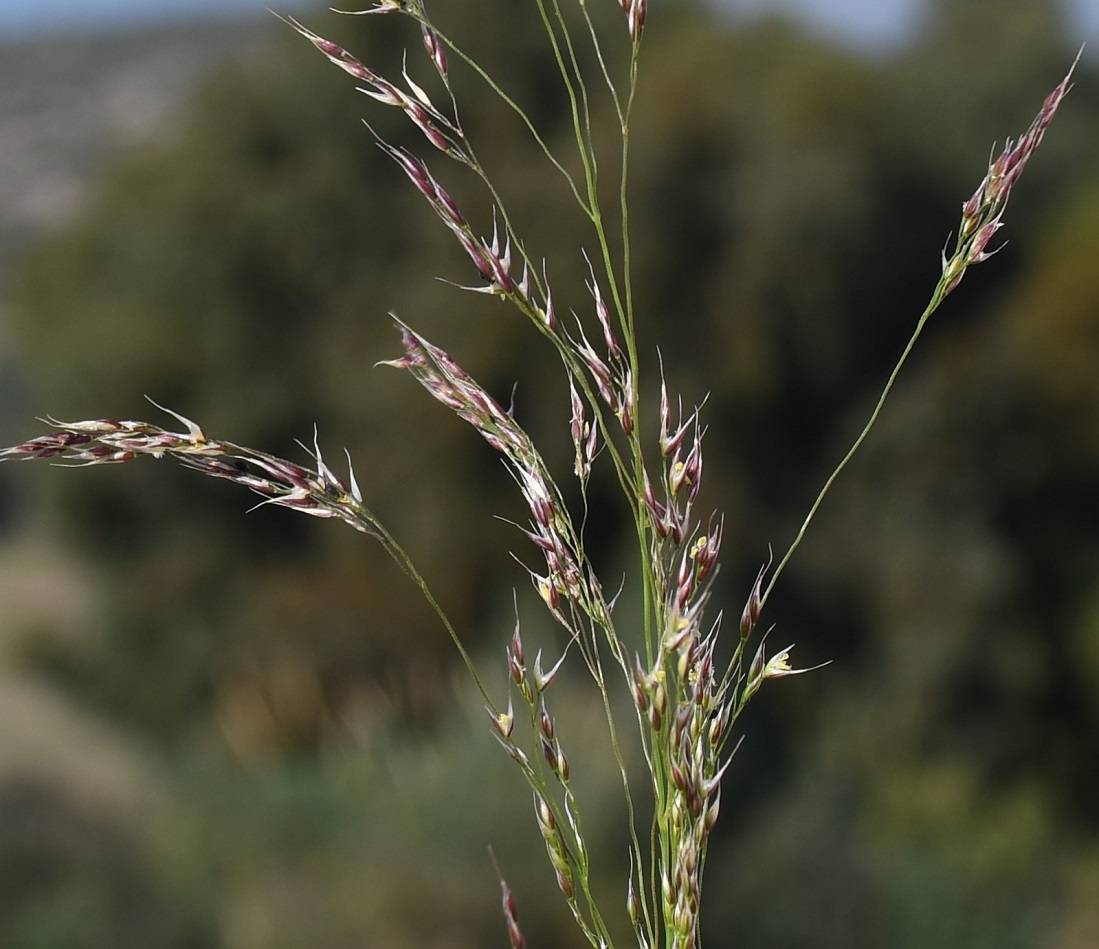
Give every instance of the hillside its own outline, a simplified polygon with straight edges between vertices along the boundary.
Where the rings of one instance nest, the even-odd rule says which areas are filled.
[[[108,155],[150,139],[170,121],[196,83],[220,63],[246,54],[273,25],[264,20],[225,20],[143,31],[50,37],[21,42],[0,42],[0,299],[9,269],[20,250],[46,229],[64,220],[79,202],[84,189]]]

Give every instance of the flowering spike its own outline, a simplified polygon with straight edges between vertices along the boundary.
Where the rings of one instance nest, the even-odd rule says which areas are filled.
[[[508,885],[501,875],[499,879],[502,897],[502,908],[508,932],[511,949],[525,949],[526,943],[518,923],[518,910],[517,903]]]
[[[584,251],[584,257],[588,265],[591,279],[587,286],[595,302],[596,315],[604,335],[604,340],[609,355],[614,358],[621,358],[621,350],[612,329],[609,310],[603,297],[590,260]]]
[[[548,278],[545,271],[545,266],[543,262],[543,282],[546,287],[546,296],[542,312],[544,322],[548,329],[554,329],[556,325],[556,317],[552,297],[552,292],[549,288]]]
[[[439,197],[436,186],[423,161],[412,155],[405,148],[395,148],[383,142],[379,142],[380,147],[394,159],[421,193],[430,201],[435,202]]]
[[[154,406],[167,414],[171,415],[187,427],[191,441],[197,445],[204,444],[207,440],[206,436],[200,426],[183,416],[158,404],[146,395],[146,399]]]
[[[421,24],[422,36],[425,50],[433,62],[441,78],[445,81],[448,75],[448,65],[447,54],[436,33],[425,24]]]
[[[628,29],[631,40],[636,44],[640,41],[641,34],[644,26],[647,14],[647,4],[646,0],[632,0],[629,7],[628,14]]]
[[[402,63],[402,74],[409,88],[422,105],[435,112],[437,111],[426,92],[410,77],[407,71],[407,63],[406,58]]]
[[[278,17],[307,39],[332,62],[354,77],[371,83],[379,78],[353,56],[337,44],[323,38],[309,30],[292,17],[280,17]]]
[[[534,682],[536,690],[540,693],[544,691],[552,681],[561,667],[565,659],[565,652],[549,671],[548,673],[543,673],[541,666],[541,661],[542,653],[539,649],[535,659],[533,674]]]
[[[1000,153],[990,164],[984,178],[972,196],[962,206],[962,220],[956,245],[952,256],[943,255],[942,269],[946,293],[950,293],[960,282],[969,266],[986,261],[993,253],[986,250],[989,241],[1002,224],[1001,219],[1012,189],[1020,177],[1028,161],[1041,142],[1047,128],[1070,87],[1072,76],[1080,58],[1078,54],[1066,76],[1045,99],[1037,115],[1025,133],[1015,142],[1008,140]]]
[[[485,709],[489,714],[494,727],[499,735],[504,740],[510,740],[514,724],[514,718],[512,702],[509,696],[507,710],[503,712],[497,712],[485,705]]]
[[[777,653],[768,660],[761,671],[762,678],[780,678],[800,674],[822,668],[830,664],[830,660],[812,667],[797,669],[791,667],[789,661],[789,655],[794,645],[790,645]]]
[[[670,410],[662,360],[660,355],[660,391],[659,414],[660,423],[659,434],[659,442],[662,452],[666,456],[670,454],[669,447]]]
[[[762,581],[771,562],[770,558],[767,563],[760,568],[740,620],[740,630],[742,639],[746,639],[751,633],[759,619],[762,607]]]
[[[348,464],[348,468],[351,493],[355,500],[362,503],[363,499],[362,493],[356,478],[349,451],[346,448],[344,449]]]

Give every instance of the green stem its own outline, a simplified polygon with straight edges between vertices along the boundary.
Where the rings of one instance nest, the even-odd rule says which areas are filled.
[[[839,476],[860,448],[874,426],[899,375],[930,317],[938,308],[947,294],[947,282],[943,277],[936,287],[929,303],[919,319],[913,332],[899,358],[894,366],[870,416],[857,438],[827,479],[810,508],[797,534],[776,568],[761,598],[761,607],[766,603],[785,567],[801,543],[822,502]]]
[[[432,593],[426,582],[404,549],[380,523],[371,518],[370,523],[372,530],[379,535],[383,547],[390,556],[419,589],[422,595],[442,623],[472,678],[483,700],[494,715],[499,712],[482,681],[470,656],[449,618]]]

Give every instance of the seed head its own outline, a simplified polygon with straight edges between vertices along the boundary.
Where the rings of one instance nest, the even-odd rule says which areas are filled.
[[[985,261],[993,254],[986,249],[991,238],[1002,225],[1001,218],[1013,188],[1042,139],[1071,84],[1071,78],[1080,57],[1079,53],[1065,77],[1046,98],[1027,131],[1015,142],[1008,140],[1000,154],[991,162],[984,178],[974,193],[963,205],[956,247],[950,256],[942,254],[942,267],[946,293],[951,292],[961,280],[969,266]]]

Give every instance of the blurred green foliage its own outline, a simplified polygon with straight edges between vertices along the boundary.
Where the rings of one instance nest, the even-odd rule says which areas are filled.
[[[712,851],[707,924],[710,947],[1073,947],[1099,944],[1097,758],[1099,738],[1099,252],[1095,76],[1087,67],[1007,212],[1009,246],[969,276],[940,315],[865,453],[842,481],[768,609],[777,635],[829,669],[770,689],[743,720],[747,739],[726,779],[724,820]],[[155,896],[141,895],[126,866],[94,892],[64,852],[42,851],[75,884],[5,884],[3,899],[56,921],[19,946],[82,946],[63,930],[65,906],[108,916],[100,946],[475,946],[503,944],[485,845],[494,844],[532,945],[571,945],[521,787],[464,700],[450,645],[414,591],[369,542],[347,530],[250,503],[226,486],[150,463],[106,471],[4,475],[40,502],[34,525],[97,563],[103,603],[83,641],[37,632],[26,660],[131,734],[165,774],[164,810],[116,833],[140,835],[157,867]],[[492,453],[403,377],[371,366],[396,352],[390,308],[441,344],[515,411],[560,471],[568,472],[567,403],[556,366],[500,304],[429,279],[476,283],[474,270],[359,122],[364,115],[386,140],[424,151],[414,132],[367,100],[296,37],[279,36],[262,56],[213,79],[158,144],[107,168],[85,213],[30,258],[19,279],[19,337],[36,410],[64,418],[152,414],[144,393],[202,423],[210,433],[285,455],[317,427],[331,463],[346,444],[371,505],[405,543],[486,668],[502,667],[522,539],[491,515],[522,519],[508,479]],[[652,388],[658,343],[671,387],[693,403],[709,394],[706,493],[727,514],[722,597],[735,614],[770,543],[783,548],[825,476],[857,430],[937,277],[938,254],[995,141],[1023,130],[1074,54],[1053,1],[938,0],[913,44],[887,58],[856,57],[773,19],[729,29],[686,2],[655,6],[646,40],[631,182],[636,290]],[[579,249],[592,240],[517,123],[454,65],[467,128],[549,276],[560,312],[587,309]],[[497,0],[451,0],[436,16],[535,116],[558,151],[569,148],[564,104],[531,7]],[[414,75],[429,74],[397,17],[315,18],[308,24],[392,76],[407,45]],[[585,699],[577,694],[575,743],[589,758],[608,881],[622,871],[613,779],[582,739]],[[625,565],[618,518],[593,506],[593,536],[611,577]],[[491,231],[485,197],[438,160],[431,165],[480,229]],[[119,928],[135,891],[162,924],[136,938]]]

